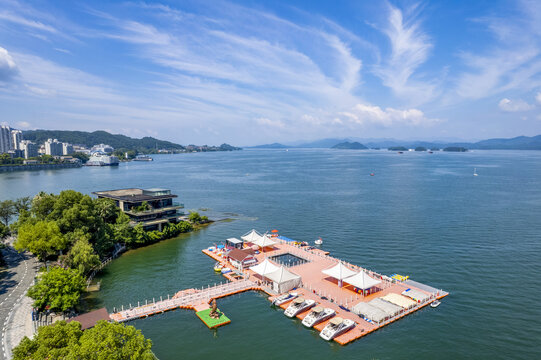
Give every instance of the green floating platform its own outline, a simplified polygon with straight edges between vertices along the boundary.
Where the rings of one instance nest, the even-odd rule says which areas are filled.
[[[209,315],[211,311],[211,309],[208,309],[196,312],[196,314],[203,323],[210,329],[216,328],[230,323],[232,321],[224,315],[218,308],[217,312],[220,314],[219,318],[215,319],[210,317]]]

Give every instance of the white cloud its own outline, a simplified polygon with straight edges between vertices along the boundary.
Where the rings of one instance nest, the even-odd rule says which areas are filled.
[[[402,110],[391,108],[390,107],[383,109],[378,106],[363,104],[357,104],[351,111],[339,112],[343,120],[362,125],[374,124],[386,127],[397,125],[420,126],[426,126],[431,125],[440,121],[439,119],[433,119],[426,117],[422,111],[414,108]]]
[[[282,121],[278,120],[273,120],[266,118],[257,118],[256,121],[259,125],[268,126],[268,127],[283,128],[285,127],[285,125]]]
[[[419,104],[430,101],[438,95],[435,84],[431,81],[422,80],[420,77],[414,77],[416,70],[426,61],[433,46],[428,35],[421,30],[421,22],[415,17],[416,6],[408,9],[406,18],[401,10],[389,5],[389,10],[388,25],[383,31],[387,36],[391,44],[391,53],[387,60],[375,68],[375,74],[381,78],[384,85],[392,89],[394,93],[400,97],[407,98],[410,103]]]
[[[20,121],[16,123],[17,128],[22,129],[28,129],[32,128],[32,125],[28,122],[24,121]]]
[[[52,33],[56,33],[58,31],[54,27],[42,23],[38,21],[27,19],[19,15],[15,14],[5,11],[0,11],[0,20],[2,20],[25,26],[33,29],[40,30]]]
[[[520,112],[527,111],[533,109],[533,105],[531,105],[524,101],[520,99],[515,100],[511,100],[507,98],[502,98],[504,99],[501,99],[498,105],[501,110],[507,112]]]
[[[12,57],[7,50],[0,46],[0,83],[10,80],[17,74],[18,70],[17,66],[15,62]]]

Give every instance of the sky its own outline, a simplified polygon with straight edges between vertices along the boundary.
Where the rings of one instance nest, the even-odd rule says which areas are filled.
[[[152,136],[182,144],[220,144],[224,142],[239,146],[338,137],[416,139],[429,140],[476,140],[497,137],[531,136],[541,134],[541,1],[531,1],[323,1],[102,1],[0,0],[0,121],[18,129],[101,130],[137,137]]]

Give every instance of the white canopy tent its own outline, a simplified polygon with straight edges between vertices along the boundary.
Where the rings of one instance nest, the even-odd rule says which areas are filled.
[[[344,283],[345,282],[354,286],[357,288],[362,290],[366,290],[371,288],[376,285],[381,283],[381,281],[379,280],[374,279],[367,274],[363,271],[362,271],[354,275],[344,279]]]
[[[264,261],[257,265],[250,267],[250,271],[251,270],[258,274],[262,276],[267,276],[267,274],[272,273],[280,269],[279,268],[279,267],[275,265],[266,258]]]
[[[375,298],[369,302],[369,304],[380,309],[386,313],[391,317],[392,317],[398,314],[403,311],[403,308],[399,306],[381,299],[382,298]]]
[[[279,269],[266,275],[268,279],[272,280],[273,284],[273,290],[279,293],[283,293],[301,285],[302,281],[301,276],[295,274],[288,270],[282,265]]]
[[[339,280],[339,286],[342,286],[342,281],[347,278],[355,275],[358,273],[346,267],[341,261],[338,264],[333,267],[328,269],[322,270],[322,274],[323,273],[336,279]]]
[[[241,235],[241,239],[245,241],[254,243],[255,241],[260,239],[262,236],[254,229],[251,230],[251,231],[242,236]]]
[[[263,249],[265,247],[271,246],[277,243],[269,237],[270,236],[264,235],[254,241],[251,242]]]
[[[355,314],[362,316],[377,323],[379,323],[390,316],[382,310],[368,303],[361,302],[354,306],[352,310]]]

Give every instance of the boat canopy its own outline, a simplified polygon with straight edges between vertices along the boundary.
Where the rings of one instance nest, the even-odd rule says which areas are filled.
[[[385,312],[378,308],[374,306],[364,302],[360,302],[360,303],[354,306],[352,310],[353,312],[377,323],[379,323],[389,317]]]
[[[347,267],[340,261],[338,264],[333,267],[328,269],[322,270],[322,274],[323,273],[332,277],[340,281],[357,274],[358,273],[352,270]]]
[[[269,273],[265,276],[269,279],[273,281],[273,286],[274,290],[280,293],[286,292],[292,289],[301,285],[302,281],[301,276],[295,274],[288,270],[282,265],[280,268],[273,272]]]
[[[386,313],[391,317],[396,315],[403,311],[403,308],[399,306],[381,299],[382,298],[377,298],[370,301],[369,304],[380,309]]]
[[[415,289],[408,289],[403,292],[402,291],[402,295],[406,296],[414,300],[415,301],[423,302],[427,301],[430,297],[429,295]]]
[[[260,234],[254,229],[251,230],[251,231],[242,236],[241,235],[241,239],[245,241],[254,243],[257,240],[261,238],[261,234]]]
[[[412,300],[411,299],[401,295],[393,293],[390,293],[382,297],[382,299],[391,303],[395,304],[404,308],[407,309],[411,308],[416,305],[416,302]]]
[[[250,267],[251,270],[258,274],[262,276],[267,276],[267,274],[275,272],[276,271],[280,269],[266,258],[264,261],[257,265]]]
[[[371,277],[363,271],[361,271],[355,275],[348,277],[344,279],[344,282],[348,283],[360,289],[364,290],[369,289],[376,285],[381,283],[382,282]]]

